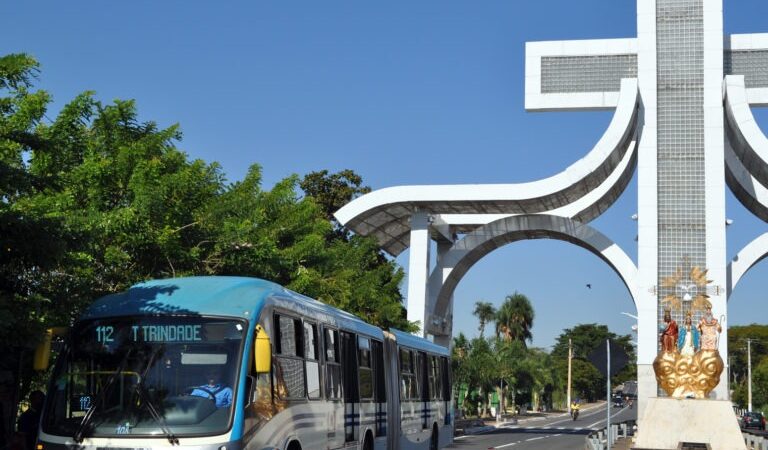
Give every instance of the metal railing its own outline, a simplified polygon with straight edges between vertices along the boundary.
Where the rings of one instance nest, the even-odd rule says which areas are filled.
[[[608,448],[608,439],[610,435],[610,445],[612,446],[616,443],[618,439],[627,439],[634,435],[636,421],[631,420],[611,425],[609,434],[607,428],[591,432],[585,439],[585,443],[584,450],[604,450]]]
[[[742,434],[744,438],[747,450],[768,450],[768,436],[756,435],[746,431],[742,430]]]

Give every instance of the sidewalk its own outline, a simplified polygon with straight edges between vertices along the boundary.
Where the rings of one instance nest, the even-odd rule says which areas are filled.
[[[476,419],[456,420],[454,436],[479,434],[512,425],[532,423],[550,418],[563,417],[567,417],[569,413],[562,411],[533,412],[511,416],[504,420],[498,422],[492,419]],[[587,412],[604,407],[605,402],[583,404],[580,411]]]
[[[547,418],[566,417],[570,414],[566,411],[551,411],[547,412],[532,412],[511,417],[511,420],[497,422],[494,420],[487,420],[486,424],[497,428],[512,424],[532,422],[543,420]],[[605,402],[598,402],[592,403],[583,404],[580,409],[581,413],[589,412],[605,407]]]

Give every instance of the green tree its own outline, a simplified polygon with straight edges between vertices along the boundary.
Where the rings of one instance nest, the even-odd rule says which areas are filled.
[[[485,327],[487,323],[493,321],[496,315],[496,310],[492,304],[488,302],[479,301],[475,303],[475,307],[473,313],[477,317],[479,321],[479,337],[483,339],[484,331]]]
[[[764,358],[759,364],[753,365],[752,372],[752,400],[753,410],[765,411],[768,410],[768,359]],[[742,382],[734,385],[732,401],[743,408],[748,408],[748,383],[746,379]]]
[[[515,292],[514,294],[507,296],[497,311],[495,319],[496,323],[496,335],[509,340],[517,340],[521,342],[525,345],[525,341],[532,340],[531,329],[533,325],[534,315],[534,310],[528,298],[521,293]]]
[[[728,347],[730,362],[731,378],[734,383],[741,383],[746,380],[747,372],[747,340],[752,340],[751,349],[751,355],[753,368],[757,366],[760,362],[768,356],[768,325],[751,324],[744,326],[732,326],[728,328]]]
[[[0,242],[4,257],[0,262],[0,313],[9,319],[0,332],[0,352],[17,355],[13,367],[27,368],[31,350],[47,327],[71,324],[83,307],[101,295],[118,291],[145,279],[197,275],[246,275],[269,279],[358,315],[379,326],[413,330],[406,317],[398,287],[403,277],[402,269],[382,255],[373,241],[355,236],[336,236],[328,212],[319,206],[336,207],[300,193],[298,176],[287,177],[270,190],[261,189],[260,167],[254,165],[243,180],[228,185],[218,165],[190,159],[176,146],[182,137],[177,124],[163,129],[151,121],[141,121],[134,101],[117,101],[104,105],[87,91],[66,104],[52,121],[45,116],[50,97],[44,91],[32,92],[31,84],[37,74],[37,61],[22,54],[0,58]],[[335,181],[349,183],[353,196],[365,190],[351,172],[344,172]],[[30,372],[22,375],[24,387],[29,385]]]
[[[324,213],[329,221],[339,226],[333,214],[352,200],[371,191],[370,187],[363,185],[362,177],[349,168],[336,173],[331,174],[326,170],[312,172],[304,176],[300,183],[300,187],[308,196],[312,197]]]
[[[619,336],[609,330],[607,326],[595,324],[581,324],[571,329],[565,329],[558,337],[551,353],[558,365],[559,384],[564,386],[567,375],[567,365],[568,343],[570,338],[573,346],[572,382],[575,391],[580,395],[591,400],[605,397],[605,379],[600,373],[588,360],[588,355],[600,345],[605,345],[606,339],[610,339],[620,345],[628,355],[629,362],[622,371],[612,376],[612,385],[616,385],[624,381],[636,379],[636,360],[635,351],[629,335]]]
[[[0,329],[0,371],[11,375],[0,381],[0,404],[12,406],[6,411],[15,411],[15,401],[29,389],[33,374],[31,368],[32,351],[41,338],[49,320],[48,310],[54,305],[41,289],[39,281],[41,274],[49,274],[63,257],[69,234],[59,218],[43,209],[24,204],[22,200],[49,187],[49,180],[29,172],[28,161],[32,154],[53,154],[56,150],[40,131],[51,96],[45,91],[34,91],[32,85],[38,74],[38,62],[26,54],[13,54],[0,57],[0,252],[0,315],[3,325]],[[5,415],[5,429],[13,429],[13,415]]]
[[[409,323],[399,288],[405,273],[390,259],[385,256],[373,238],[354,235],[338,224],[333,215],[341,207],[358,196],[370,192],[370,188],[363,185],[362,177],[351,170],[347,169],[333,174],[325,170],[307,174],[299,183],[307,198],[315,203],[334,227],[331,231],[326,232],[326,239],[332,254],[328,259],[329,264],[328,271],[336,276],[332,283],[346,286],[349,296],[336,296],[333,300],[329,298],[328,302],[342,308],[355,312],[374,323],[387,327],[391,326],[407,331],[416,331],[417,324]],[[322,294],[318,293],[316,298],[326,298]],[[345,271],[338,270],[340,265],[344,265]],[[313,289],[309,284],[304,289]]]

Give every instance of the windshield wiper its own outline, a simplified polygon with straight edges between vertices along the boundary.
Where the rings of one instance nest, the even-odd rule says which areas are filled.
[[[163,416],[158,412],[147,391],[144,385],[144,381],[148,372],[154,363],[154,361],[162,347],[156,347],[151,356],[136,386],[136,392],[137,392],[149,411],[151,416],[155,419],[160,426],[160,428],[168,440],[171,445],[179,445],[179,440],[173,433],[168,426]]]
[[[134,347],[130,347],[117,370],[112,374],[103,387],[96,395],[91,403],[92,406],[87,411],[73,436],[74,441],[77,443],[82,443],[86,429],[91,422],[98,405],[103,402],[104,399],[118,377],[124,370]]]

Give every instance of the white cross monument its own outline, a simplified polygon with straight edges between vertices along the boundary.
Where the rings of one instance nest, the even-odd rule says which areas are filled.
[[[602,138],[586,156],[554,177],[530,183],[479,185],[406,186],[381,189],[354,200],[335,214],[340,222],[360,234],[375,236],[384,249],[395,256],[409,247],[408,319],[421,321],[425,334],[433,334],[435,341],[448,345],[451,333],[453,290],[472,264],[498,247],[522,239],[553,238],[573,243],[594,252],[616,271],[628,288],[638,311],[638,393],[641,418],[647,400],[660,394],[651,365],[659,349],[658,328],[666,305],[662,301],[680,289],[668,283],[684,265],[706,269],[710,283],[699,289],[707,292],[715,317],[727,320],[727,298],[744,273],[768,253],[768,234],[758,237],[728,263],[726,249],[725,182],[745,207],[768,222],[768,141],[755,123],[749,106],[768,106],[768,33],[724,36],[722,0],[637,0],[637,38],[598,40],[531,42],[526,45],[525,107],[528,111],[615,109],[614,118]],[[617,245],[587,224],[607,209],[623,191],[637,167],[638,176],[638,259],[637,266]],[[437,265],[429,274],[430,239],[437,240]],[[713,398],[728,399],[725,376],[713,393]],[[719,343],[720,355],[727,355],[726,321]]]

